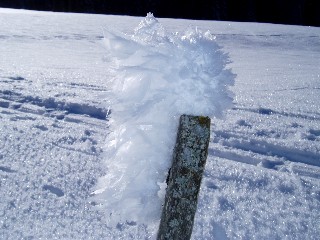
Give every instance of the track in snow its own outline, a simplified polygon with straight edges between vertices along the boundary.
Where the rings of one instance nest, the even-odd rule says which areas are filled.
[[[109,131],[105,117],[108,113],[106,100],[110,93],[111,68],[105,57],[106,51],[102,39],[102,27],[112,26],[122,32],[131,32],[141,19],[129,17],[35,12],[0,9],[1,30],[0,43],[0,187],[1,191],[0,208],[0,239],[145,239],[155,235],[157,230],[138,222],[122,222],[113,227],[106,223],[108,217],[91,202],[90,195],[98,178],[106,174],[102,160],[106,137]],[[318,239],[319,233],[320,175],[319,158],[320,116],[318,85],[320,77],[318,62],[320,58],[319,39],[319,29],[313,28],[265,24],[160,19],[171,32],[181,31],[191,25],[210,30],[217,37],[217,41],[233,62],[228,65],[236,75],[236,86],[231,89],[235,94],[235,107],[227,112],[225,120],[213,119],[210,150],[200,193],[198,208],[192,239],[286,239]],[[142,181],[138,186],[147,195],[146,183]],[[157,196],[148,195],[147,201]]]
[[[213,121],[212,132],[212,137],[209,152],[210,155],[217,157],[279,171],[291,171],[299,176],[311,177],[316,179],[320,179],[320,159],[319,152],[320,130],[313,127],[308,127],[308,123],[314,125],[320,124],[320,120],[317,116],[310,114],[281,113],[273,110],[264,108],[250,109],[240,108],[236,107],[228,111],[227,118],[232,120],[227,123],[217,119]],[[284,132],[282,127],[276,125],[276,124],[264,126],[257,121],[260,117],[264,118],[268,122],[280,122],[286,124],[286,131]],[[290,142],[297,138],[299,145],[295,142]],[[268,115],[267,118],[263,115]]]

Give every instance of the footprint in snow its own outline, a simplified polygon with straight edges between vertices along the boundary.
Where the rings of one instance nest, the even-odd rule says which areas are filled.
[[[43,190],[48,191],[49,191],[59,197],[60,197],[64,196],[64,192],[59,188],[51,185],[44,185],[43,188]]]
[[[14,76],[12,77],[8,77],[8,79],[16,81],[21,81],[26,79],[20,76]]]
[[[11,169],[7,167],[0,166],[0,171],[6,172],[9,173],[13,173],[17,171]],[[0,158],[1,160],[1,156]]]

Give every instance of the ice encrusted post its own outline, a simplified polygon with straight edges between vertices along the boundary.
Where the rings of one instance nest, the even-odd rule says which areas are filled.
[[[210,117],[182,115],[180,121],[175,148],[173,154],[173,162],[167,180],[167,188],[164,205],[162,213],[160,225],[157,238],[158,240],[167,239],[183,240],[190,239],[192,233],[194,218],[196,212],[198,195],[208,152],[208,148],[210,136]]]

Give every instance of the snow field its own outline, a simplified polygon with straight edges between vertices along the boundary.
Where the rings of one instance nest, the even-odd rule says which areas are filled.
[[[0,239],[153,239],[157,230],[155,222],[141,223],[155,217],[159,202],[155,202],[155,212],[141,213],[138,221],[110,222],[110,208],[99,208],[98,201],[94,202],[91,193],[97,189],[97,180],[106,176],[116,176],[106,162],[107,157],[106,144],[112,136],[107,135],[119,126],[114,119],[105,118],[111,109],[111,116],[123,116],[127,113],[134,114],[134,110],[120,103],[121,98],[129,97],[130,103],[138,99],[140,95],[118,94],[114,81],[118,75],[124,84],[129,75],[137,76],[132,67],[127,67],[128,59],[138,60],[137,51],[142,55],[139,59],[152,60],[163,51],[165,59],[172,53],[190,60],[196,55],[185,56],[174,45],[189,51],[192,45],[182,41],[186,29],[195,36],[205,36],[195,32],[195,25],[204,30],[208,29],[217,39],[206,42],[215,50],[215,43],[222,47],[217,50],[230,56],[226,68],[232,68],[236,84],[230,88],[234,94],[234,106],[225,112],[225,118],[212,118],[211,139],[207,164],[201,188],[193,235],[193,239],[319,239],[320,179],[319,161],[320,123],[319,85],[320,79],[320,33],[318,28],[267,24],[161,19],[162,27],[157,24],[142,29],[159,32],[160,36],[133,30],[143,18],[78,14],[53,13],[0,9]],[[137,177],[132,187],[140,193],[144,190],[144,199],[160,199],[154,195],[164,193],[164,183],[159,183],[163,191],[158,192],[159,186]],[[103,28],[117,29],[104,34],[115,43],[123,41],[134,45],[123,48],[125,54],[121,56],[112,55],[104,42]],[[144,132],[153,132],[149,125],[137,121],[136,130],[130,132],[134,138]],[[192,65],[175,57],[176,62],[163,70],[165,74],[175,66]],[[133,194],[133,189],[123,189],[122,194],[130,199],[142,197]],[[164,168],[153,179],[164,177],[167,170],[161,161],[157,166]],[[147,72],[142,70],[143,60],[134,65],[143,78]],[[127,208],[137,206],[137,201],[122,205],[125,213]],[[150,90],[143,97],[150,97],[150,103],[156,102]],[[137,218],[141,205],[130,218]],[[177,91],[189,92],[177,84]],[[123,125],[129,122],[125,119],[117,118]],[[151,61],[146,61],[146,67],[151,69]],[[121,106],[131,110],[121,113]],[[142,53],[153,53],[147,59]],[[156,118],[167,117],[159,113]],[[116,183],[125,186],[130,186],[126,183]],[[169,32],[180,32],[176,36]],[[136,34],[141,38],[132,39]],[[145,142],[142,136],[141,144]]]
[[[216,119],[212,121],[212,138],[205,176],[203,180],[193,238],[198,239],[271,239],[317,239],[319,234],[319,206],[320,195],[319,186],[320,173],[319,169],[320,155],[319,137],[316,133],[320,127],[319,116],[319,88],[320,76],[319,61],[320,53],[319,45],[314,43],[320,39],[319,30],[300,27],[278,26],[267,25],[264,29],[257,29],[252,25],[246,30],[237,27],[238,23],[225,23],[225,31],[217,35],[217,41],[230,56],[232,63],[228,65],[237,76],[235,86],[231,88],[235,93],[235,106],[226,112],[225,120]],[[226,33],[229,29],[238,31],[230,37]]]

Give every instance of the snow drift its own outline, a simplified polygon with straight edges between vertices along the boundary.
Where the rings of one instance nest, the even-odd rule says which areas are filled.
[[[110,134],[108,135],[105,158],[107,173],[104,177],[100,178],[95,191],[95,199],[110,218],[109,222],[115,224],[122,222],[156,223],[160,219],[161,204],[163,200],[166,174],[171,164],[171,155],[175,141],[178,119],[181,114],[216,116],[221,116],[223,110],[231,106],[232,98],[227,86],[233,84],[234,75],[225,67],[228,62],[228,57],[221,50],[215,41],[215,37],[208,31],[204,32],[196,28],[190,28],[181,33],[168,33],[150,12],[135,30],[133,36],[107,30],[105,34],[105,40],[108,52],[107,63],[113,65],[114,76],[112,82],[112,94],[108,95],[110,112]]]

